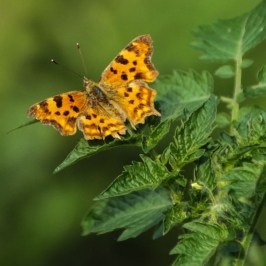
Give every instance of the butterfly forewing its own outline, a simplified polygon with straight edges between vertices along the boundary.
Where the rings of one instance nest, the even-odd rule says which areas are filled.
[[[133,80],[143,80],[149,82],[154,81],[158,74],[155,68],[151,62],[151,57],[153,52],[152,41],[150,35],[142,35],[135,39],[121,51],[118,55],[110,64],[105,70],[102,74],[101,78],[99,82],[101,84],[102,83],[114,86],[119,86],[124,85]]]
[[[76,131],[76,125],[78,116],[86,110],[88,102],[86,95],[86,91],[72,91],[70,92],[61,94],[47,99],[35,104],[29,108],[27,112],[28,116],[40,120],[43,124],[47,124],[52,125],[56,129],[63,135],[73,135]]]

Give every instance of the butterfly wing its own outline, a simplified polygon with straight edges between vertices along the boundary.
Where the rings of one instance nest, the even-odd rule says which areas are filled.
[[[106,104],[107,103],[101,104],[98,101],[97,105],[93,106],[92,108],[88,108],[87,111],[82,114],[78,119],[78,128],[83,132],[85,139],[89,140],[92,139],[104,139],[106,136],[111,135],[115,138],[120,138],[118,134],[125,134],[127,128],[124,123],[124,119],[121,113],[118,112],[110,103]]]
[[[63,135],[71,135],[75,134],[76,130],[77,119],[79,115],[85,111],[88,107],[86,91],[71,91],[71,92],[60,94],[42,101],[33,105],[28,109],[27,113],[28,117],[35,118],[39,120],[44,124],[52,125],[56,129]]]
[[[135,80],[143,80],[149,82],[154,81],[158,74],[157,70],[155,68],[151,62],[151,57],[153,52],[152,41],[150,35],[143,35],[136,38],[128,45],[123,49],[103,72],[99,83],[114,86],[120,86],[124,85],[130,81]]]
[[[114,101],[119,103],[119,106],[123,109],[126,114],[127,119],[130,121],[132,127],[135,128],[136,124],[145,122],[145,117],[151,115],[162,116],[154,107],[154,99],[156,95],[156,91],[148,87],[146,83],[142,81],[137,80],[129,82],[126,86],[122,87],[116,89],[116,92],[113,97]]]

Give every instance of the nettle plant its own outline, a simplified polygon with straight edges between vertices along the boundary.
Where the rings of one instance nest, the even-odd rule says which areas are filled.
[[[191,70],[190,72],[176,71],[171,75],[159,78],[153,86],[158,91],[156,108],[162,113],[162,117],[148,117],[145,125],[138,125],[138,131],[131,130],[119,140],[108,138],[104,141],[88,141],[81,139],[62,164],[57,167],[55,173],[76,162],[113,147],[127,145],[135,145],[142,148],[141,161],[125,166],[123,172],[96,198],[97,202],[90,210],[82,222],[83,234],[104,233],[123,228],[125,228],[118,240],[120,241],[137,236],[150,228],[155,227],[154,238],[160,237],[170,232],[173,227],[178,226],[183,229],[183,234],[179,235],[179,241],[169,254],[179,254],[173,265],[218,265],[225,258],[237,265],[244,265],[250,245],[257,223],[266,201],[265,191],[266,171],[266,109],[253,105],[241,107],[240,103],[251,97],[266,96],[266,66],[262,67],[258,74],[258,83],[251,86],[242,83],[242,74],[254,61],[244,58],[244,54],[257,45],[266,37],[266,1],[262,1],[254,10],[241,16],[228,20],[219,20],[208,26],[202,26],[193,32],[198,41],[191,45],[202,53],[201,59],[218,63],[233,62],[235,66],[223,65],[214,73],[220,78],[234,78],[232,98],[213,94],[214,85],[212,75],[205,70],[201,75]],[[171,123],[180,120],[170,143],[160,155],[156,153],[155,148],[159,141],[169,132]],[[225,104],[229,111],[222,113],[217,113],[217,104]],[[214,129],[220,133],[216,140],[211,136]],[[191,177],[191,167],[195,173]],[[229,129],[224,131],[222,127]]]

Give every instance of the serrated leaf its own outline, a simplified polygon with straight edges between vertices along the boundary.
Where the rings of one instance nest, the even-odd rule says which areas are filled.
[[[249,12],[240,16],[227,20],[219,20],[212,24],[213,25],[202,26],[193,32],[195,37],[201,40],[200,42],[191,43],[194,48],[203,52],[201,59],[210,61],[223,62],[241,57],[246,52],[260,43],[266,36],[266,2],[262,1],[259,5]]]
[[[111,185],[98,196],[95,199],[97,200],[127,194],[133,191],[145,189],[155,189],[160,185],[162,181],[171,176],[171,174],[163,164],[159,161],[154,161],[148,157],[141,155],[143,163],[139,162],[133,162],[132,165],[126,166],[124,167],[125,171],[113,181]]]
[[[245,96],[254,97],[262,96],[266,96],[266,66],[263,66],[261,70],[258,72],[257,77],[258,81],[259,81],[257,85],[250,86],[246,87],[243,89]]]
[[[192,231],[192,233],[180,236],[183,238],[177,245],[169,254],[180,254],[176,260],[173,265],[178,266],[196,266],[205,265],[214,253],[221,243],[222,243],[226,240],[228,236],[228,232],[226,227],[222,224],[209,224],[201,222],[192,222],[184,225],[184,227]]]
[[[35,119],[31,119],[30,121],[26,122],[19,126],[15,128],[8,131],[7,134],[8,134],[14,131],[19,129],[33,124],[39,122],[39,120]]]
[[[164,135],[168,133],[171,125],[171,120],[166,120],[155,128],[148,136],[144,136],[142,140],[142,148],[145,153],[149,152],[150,150],[154,148],[163,137]]]
[[[237,141],[235,136],[231,136],[226,132],[222,131],[220,134],[220,139],[224,142],[225,142],[231,146],[233,146],[237,145]]]
[[[187,217],[187,213],[184,211],[185,207],[182,203],[177,203],[170,208],[164,213],[165,217],[164,222],[164,228],[163,235],[164,235],[170,231],[170,229],[177,225],[181,224]]]
[[[214,96],[211,96],[207,102],[199,109],[191,115],[191,117],[184,123],[182,127],[178,128],[175,133],[175,140],[176,150],[172,146],[171,153],[175,158],[175,160],[179,169],[188,163],[196,159],[202,152],[201,150],[197,156],[192,155],[202,146],[208,142],[210,135],[212,131],[212,123],[214,122],[216,114],[216,101]]]
[[[221,180],[222,182],[226,182],[227,185],[226,185],[221,189],[229,191],[230,194],[237,198],[242,197],[250,197],[254,195],[255,193],[257,182],[261,173],[262,173],[263,169],[263,165],[258,165],[247,163],[243,163],[243,166],[234,168],[229,171],[223,176]]]
[[[201,76],[197,73],[191,70],[187,72],[177,70],[171,75],[161,77],[155,82],[154,87],[158,93],[156,98],[159,102],[161,106],[162,117],[162,121],[168,119],[172,119],[173,113],[176,118],[178,114],[181,119],[180,106],[190,112],[192,112],[199,108],[210,96],[210,95],[213,90],[213,81],[212,76],[207,72],[203,72]],[[178,111],[177,115],[175,114],[177,109]]]
[[[137,136],[136,134],[134,137],[124,138],[123,136],[121,140],[115,139],[109,142],[101,140],[86,141],[84,138],[80,139],[75,147],[68,155],[64,161],[55,169],[54,174],[73,164],[83,159],[87,158],[100,152],[114,147],[126,145],[131,144],[129,145],[134,145],[141,146],[141,135]]]
[[[229,78],[234,77],[235,73],[234,68],[232,66],[228,65],[223,65],[225,66],[222,66],[215,71],[215,75],[221,78]]]
[[[247,68],[253,64],[254,62],[254,60],[250,59],[243,59],[241,64],[241,68],[243,69]]]
[[[195,172],[196,180],[198,182],[200,182],[200,184],[204,184],[204,187],[209,188],[207,189],[213,190],[216,186],[216,174],[213,168],[212,162],[210,158],[207,157],[207,158],[203,156],[199,162]]]
[[[238,141],[243,145],[251,145],[253,144],[266,145],[266,112],[263,108],[255,106],[250,106],[252,107],[241,109],[240,113],[239,114],[239,121],[240,121],[236,128],[238,135],[237,133]]]
[[[216,115],[215,124],[216,125],[219,127],[222,128],[229,126],[231,122],[231,120],[230,116],[226,113],[219,113]]]
[[[136,192],[123,196],[106,199],[97,202],[85,217],[82,223],[83,231],[83,235],[87,235],[92,233],[96,233],[100,234],[113,231],[118,228],[125,228],[124,232],[120,236],[118,240],[121,241],[130,238],[135,237],[162,221],[164,217],[163,213],[173,204],[168,191],[163,188],[159,188],[153,191],[149,190],[144,190]]]

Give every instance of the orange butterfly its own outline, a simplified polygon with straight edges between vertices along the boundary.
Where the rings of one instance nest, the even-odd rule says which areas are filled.
[[[47,99],[35,104],[28,109],[27,113],[28,117],[36,118],[44,124],[52,125],[56,129],[63,135],[70,135],[75,134],[77,126],[83,132],[85,139],[89,140],[94,139],[103,139],[110,134],[115,138],[120,138],[119,134],[125,134],[127,129],[125,125],[125,119],[129,121],[134,130],[137,123],[144,123],[145,117],[151,115],[162,116],[159,112],[155,110],[153,101],[156,95],[156,91],[148,87],[145,81],[150,82],[154,81],[159,74],[151,62],[151,58],[153,50],[151,35],[143,35],[136,38],[124,49],[119,54],[103,72],[98,83],[92,81],[84,77],[84,86],[87,90],[79,91],[73,91],[61,94]]]

